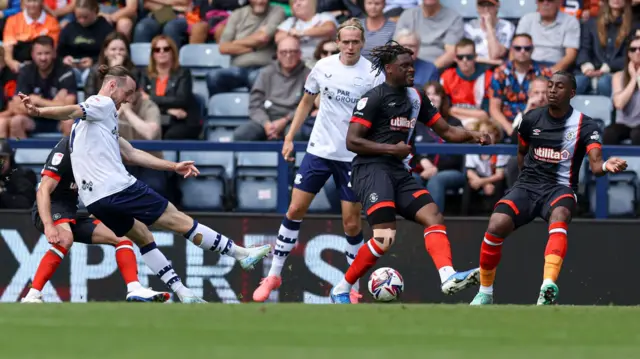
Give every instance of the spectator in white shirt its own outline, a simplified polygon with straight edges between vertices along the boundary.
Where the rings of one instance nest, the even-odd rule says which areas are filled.
[[[500,5],[499,0],[477,0],[477,4],[478,18],[471,20],[464,25],[464,29],[465,37],[474,40],[477,57],[476,61],[479,63],[484,63],[492,65],[501,65],[506,56],[515,32],[515,28],[514,24],[507,20],[499,19],[497,15]]]

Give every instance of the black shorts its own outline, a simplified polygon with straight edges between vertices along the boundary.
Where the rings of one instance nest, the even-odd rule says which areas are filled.
[[[548,222],[550,215],[555,208],[561,206],[570,210],[572,217],[576,208],[577,198],[575,193],[570,187],[562,185],[555,185],[539,186],[528,184],[516,183],[512,188],[508,190],[504,197],[496,203],[494,213],[503,213],[508,215],[512,218],[516,228],[527,224],[534,220],[538,216]]]
[[[423,207],[434,202],[428,191],[416,181],[414,177],[403,168],[382,162],[355,165],[352,170],[351,181],[352,187],[367,214],[367,218],[370,225],[394,222],[396,213],[409,220],[415,220],[416,213]]]
[[[74,242],[88,244],[92,244],[92,235],[97,225],[100,221],[85,215],[77,215],[76,209],[66,208],[52,204],[52,216],[54,220],[54,226],[63,223],[69,223],[73,236]],[[44,227],[36,207],[32,211],[32,221],[37,230],[44,234]]]

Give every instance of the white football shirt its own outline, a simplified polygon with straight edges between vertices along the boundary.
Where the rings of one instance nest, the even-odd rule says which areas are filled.
[[[78,186],[79,194],[82,203],[87,206],[103,198],[121,191],[132,185],[137,179],[127,172],[121,158],[118,131],[118,115],[113,99],[95,94],[79,105],[84,111],[83,117],[77,120],[72,128],[70,139],[71,158],[74,177]]]
[[[320,94],[320,103],[314,126],[308,143],[307,152],[322,158],[350,163],[356,155],[352,152],[348,151],[346,147],[346,136],[353,109],[356,104],[365,93],[385,80],[383,72],[376,78],[376,72],[372,71],[371,62],[361,56],[358,62],[351,66],[344,65],[337,54],[319,60],[313,68],[305,83],[305,91],[311,94]]]

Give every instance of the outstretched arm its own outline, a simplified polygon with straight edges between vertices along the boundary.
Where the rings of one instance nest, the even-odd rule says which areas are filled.
[[[591,171],[594,175],[598,177],[603,176],[607,174],[607,172],[616,173],[624,171],[627,167],[627,162],[619,158],[613,157],[609,158],[608,160],[604,161],[602,157],[602,151],[600,146],[595,146],[591,148],[587,148],[590,167]]]
[[[123,161],[129,164],[162,171],[174,171],[184,176],[185,177],[196,176],[200,173],[195,166],[193,161],[185,161],[178,163],[161,159],[144,151],[135,148],[126,140],[121,137],[119,139],[120,150]]]
[[[43,107],[38,108],[33,104],[28,96],[22,93],[18,94],[29,116],[46,118],[54,120],[72,120],[77,118],[81,118],[84,116],[84,112],[80,106],[76,104],[63,106]]]
[[[470,142],[484,144],[491,144],[492,140],[488,134],[475,131],[470,131],[463,128],[464,127],[450,126],[441,116],[431,126],[434,131],[443,139],[448,142],[459,143],[465,143]]]

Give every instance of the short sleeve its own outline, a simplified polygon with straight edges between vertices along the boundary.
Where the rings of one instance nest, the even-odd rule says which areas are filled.
[[[439,112],[426,95],[422,89],[418,91],[421,100],[420,107],[420,111],[418,116],[418,120],[424,124],[429,127],[433,126],[441,117]]]
[[[306,92],[312,95],[317,95],[320,91],[320,86],[318,80],[319,71],[318,69],[318,65],[315,65],[307,77],[304,87],[305,92]]]
[[[295,18],[294,17],[290,17],[283,21],[277,28],[277,30],[287,31],[287,32],[292,29]]]
[[[593,149],[597,148],[602,149],[602,134],[600,128],[595,120],[587,117],[583,119],[582,129],[581,127],[580,131],[581,143],[585,146],[585,153],[587,154]]]
[[[475,169],[476,167],[476,159],[479,157],[476,155],[465,155],[465,168],[470,169]]]
[[[220,36],[220,43],[226,42],[230,42],[236,39],[236,30],[238,26],[238,23],[242,17],[243,10],[245,9],[241,8],[240,9],[234,10],[231,14],[227,19],[227,23],[222,31],[222,36]]]
[[[89,97],[86,101],[79,104],[83,112],[82,120],[91,121],[101,121],[110,115],[113,116],[116,114],[114,105],[112,100],[107,97],[94,95],[94,96]]]
[[[496,168],[505,168],[507,165],[509,161],[510,157],[509,155],[498,155],[497,158],[496,164]]]
[[[580,49],[580,37],[581,29],[579,21],[574,17],[567,15],[569,17],[565,30],[563,42],[562,47],[566,48]]]
[[[33,93],[32,74],[33,69],[28,65],[20,69],[17,77],[16,94],[20,92],[29,95]]]
[[[49,177],[59,182],[64,174],[67,170],[69,166],[69,162],[68,153],[63,149],[64,144],[59,143],[50,153],[47,159],[41,174],[43,176]]]
[[[284,21],[286,16],[283,9],[278,6],[271,6],[265,22],[264,29],[265,27],[265,32],[271,39],[275,34],[279,25]]]
[[[499,78],[505,74],[501,71],[500,67],[494,71],[488,90],[488,97],[493,98],[502,99],[503,89],[502,83]]]
[[[378,110],[378,102],[377,97],[373,91],[369,91],[358,101],[354,109],[352,117],[350,121],[352,123],[358,123],[368,128],[371,128],[373,120],[374,120]]]
[[[317,15],[318,17],[318,25],[320,25],[326,22],[330,22],[334,23],[334,25],[338,26],[338,22],[336,20],[335,16],[328,12],[324,12]]]
[[[530,139],[530,133],[531,113],[535,111],[529,111],[528,113],[523,115],[520,123],[518,127],[518,137],[519,143],[523,146],[528,146]]]

